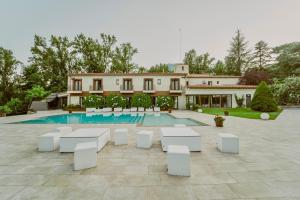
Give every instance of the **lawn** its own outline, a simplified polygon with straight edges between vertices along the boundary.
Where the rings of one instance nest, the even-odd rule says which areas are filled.
[[[249,108],[202,108],[203,112],[203,113],[215,115],[224,115],[224,111],[226,110],[229,111],[229,116],[233,116],[245,118],[256,119],[260,119],[260,114],[263,112],[254,111]],[[275,112],[271,112],[269,113],[270,117],[270,119],[274,120],[280,114],[282,110],[280,109],[279,111]]]

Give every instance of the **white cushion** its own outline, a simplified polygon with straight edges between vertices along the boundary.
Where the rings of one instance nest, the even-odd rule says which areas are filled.
[[[190,169],[190,152],[188,147],[187,146],[177,145],[169,145],[168,147],[167,158],[168,170],[168,174],[172,175],[183,176],[190,176],[191,172]]]
[[[226,153],[239,153],[239,138],[236,136],[232,134],[226,133],[220,133],[219,135],[218,133],[217,146],[217,147],[221,152]]]
[[[53,132],[49,133],[39,136],[38,141],[38,150],[41,151],[52,151],[56,150],[59,146],[60,138],[60,133],[58,132]]]
[[[96,142],[89,142],[85,143],[80,143],[76,145],[74,152],[74,170],[79,170],[94,167],[97,165],[97,146]]]
[[[110,107],[105,107],[107,108],[103,108],[102,111],[105,112],[112,112],[112,108]]]
[[[117,145],[128,144],[128,129],[124,128],[118,128],[120,129],[115,129],[114,134],[114,144]]]
[[[152,145],[153,131],[142,130],[137,133],[137,139],[136,137],[137,141],[136,141],[137,143],[137,147],[140,148],[150,148]]]
[[[153,112],[153,109],[152,108],[148,108],[147,107],[146,112]]]

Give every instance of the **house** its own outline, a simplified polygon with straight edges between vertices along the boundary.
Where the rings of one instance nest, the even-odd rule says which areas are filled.
[[[187,103],[192,104],[197,104],[204,107],[236,107],[235,95],[246,98],[244,104],[249,104],[257,86],[239,85],[239,76],[219,76],[207,74],[189,74],[189,69],[188,65],[180,64],[174,64],[172,73],[130,73],[126,74],[108,73],[90,73],[72,74],[68,76],[68,104],[82,105],[83,99],[87,95],[93,94],[106,96],[112,93],[126,96],[130,102],[132,96],[136,93],[145,93],[151,95],[154,104],[158,96],[163,96],[167,95],[173,97],[175,103],[174,108],[177,109],[185,109]]]

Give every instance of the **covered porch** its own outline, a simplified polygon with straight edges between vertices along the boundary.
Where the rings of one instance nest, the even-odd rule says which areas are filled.
[[[200,95],[190,95],[186,96],[187,100],[186,100],[189,104],[196,105],[196,104],[202,107],[214,107],[227,108],[231,108],[232,106],[232,95],[230,94],[202,94]]]

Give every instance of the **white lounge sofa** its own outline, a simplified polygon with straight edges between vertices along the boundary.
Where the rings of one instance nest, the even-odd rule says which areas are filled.
[[[148,108],[147,107],[146,112],[153,112],[153,108]]]
[[[154,112],[160,112],[160,107],[154,107]]]
[[[122,112],[123,109],[120,107],[116,107],[115,109],[114,107],[114,112]]]
[[[123,109],[123,112],[127,112],[126,113],[130,112],[130,109]]]
[[[138,112],[144,112],[145,110],[145,108],[143,107],[138,107]]]
[[[80,143],[91,142],[96,142],[97,146],[97,151],[100,151],[106,144],[110,139],[110,129],[108,128],[81,128],[74,131],[73,132],[63,136],[61,136],[60,141],[60,152],[74,152],[76,145]]]
[[[135,107],[131,107],[130,110],[130,112],[137,112],[137,108]]]
[[[95,112],[98,113],[99,113],[103,112],[103,109],[97,108],[96,108]]]
[[[101,110],[104,112],[112,112],[112,108],[110,107],[106,107]]]
[[[96,112],[96,108],[86,108],[86,112],[89,113]]]

